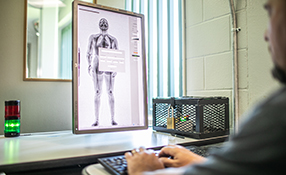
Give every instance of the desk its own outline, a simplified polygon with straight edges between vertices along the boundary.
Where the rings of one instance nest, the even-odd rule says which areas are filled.
[[[180,138],[172,136],[167,133],[158,132],[148,129],[149,130],[131,131],[104,133],[75,135],[70,131],[46,132],[41,133],[23,134],[19,137],[11,138],[6,138],[2,135],[0,138],[0,172],[4,172],[9,175],[9,173],[28,172],[34,172],[40,170],[58,169],[76,167],[81,169],[87,165],[97,163],[97,158],[116,155],[121,155],[128,151],[141,146],[148,148],[159,149],[164,146],[169,144],[192,145],[202,145],[216,143],[224,141],[227,137],[227,136],[205,139]]]

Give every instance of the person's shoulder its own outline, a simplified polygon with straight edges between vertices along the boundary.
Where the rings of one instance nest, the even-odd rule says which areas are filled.
[[[281,88],[274,93],[265,100],[256,106],[246,114],[243,121],[240,124],[240,132],[239,136],[246,136],[250,134],[251,133],[255,133],[270,130],[278,130],[286,127],[286,88]]]
[[[275,107],[279,108],[277,107],[284,107],[282,108],[286,107],[286,86],[284,86],[278,90],[271,95],[268,99],[264,101],[265,102],[261,104],[262,107],[266,107],[268,106]],[[286,111],[286,108],[285,109]]]
[[[266,118],[264,119],[271,120],[282,120],[286,122],[286,87],[283,87],[281,88],[275,92],[265,100],[255,107],[252,114],[254,117],[254,118],[258,117],[261,119]]]
[[[244,115],[251,116],[256,116],[257,114],[261,115],[261,113],[264,114],[268,112],[277,111],[285,111],[286,114],[286,87],[283,87],[277,90],[264,100],[261,101],[254,106],[253,107],[250,111],[249,111]],[[248,118],[250,117],[245,117]]]

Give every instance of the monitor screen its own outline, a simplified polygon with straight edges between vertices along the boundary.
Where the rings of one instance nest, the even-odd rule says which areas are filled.
[[[72,83],[73,93],[73,133],[77,134],[118,131],[142,129],[147,129],[148,125],[147,118],[147,98],[146,75],[145,49],[144,34],[144,16],[140,14],[75,0],[73,3],[73,75]]]

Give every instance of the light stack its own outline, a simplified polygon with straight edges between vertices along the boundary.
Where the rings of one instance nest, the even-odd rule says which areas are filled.
[[[10,101],[5,101],[5,116],[4,129],[4,133],[5,137],[16,137],[20,135],[20,100],[12,100]]]

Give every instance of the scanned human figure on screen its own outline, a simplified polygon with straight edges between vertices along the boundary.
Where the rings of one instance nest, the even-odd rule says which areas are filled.
[[[101,71],[99,68],[99,48],[114,49],[118,50],[118,43],[116,38],[108,34],[109,25],[107,19],[101,18],[99,21],[99,27],[101,32],[97,34],[90,35],[88,45],[87,51],[88,71],[89,74],[92,78],[94,86],[94,101],[95,119],[95,123],[92,124],[92,126],[99,126],[99,116],[100,104],[102,92],[102,85],[105,80],[106,89],[103,91],[106,91],[108,95],[109,107],[110,105],[111,123],[113,125],[117,125],[114,119],[114,93],[113,95],[114,89],[114,82],[117,72],[107,71]]]

